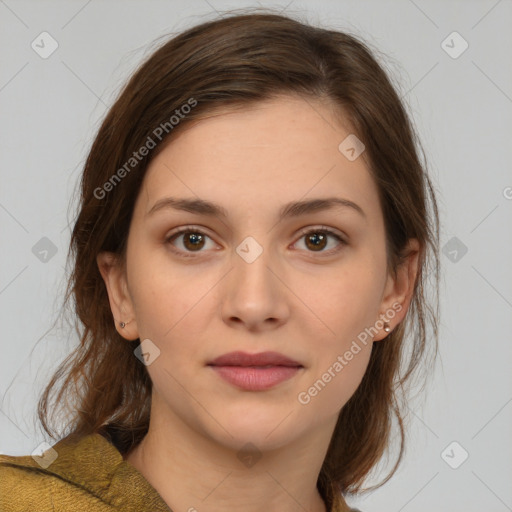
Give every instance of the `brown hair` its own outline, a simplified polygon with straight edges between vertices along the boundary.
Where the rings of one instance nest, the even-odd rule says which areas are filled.
[[[439,258],[438,252],[439,222],[434,189],[426,172],[414,130],[396,90],[368,47],[357,38],[339,31],[323,29],[284,16],[267,12],[232,15],[196,26],[171,39],[151,54],[128,81],[104,120],[91,147],[82,176],[79,211],[72,233],[69,257],[73,262],[64,304],[73,298],[80,344],[59,367],[39,400],[38,415],[46,432],[54,437],[48,422],[48,407],[57,386],[56,403],[61,403],[63,397],[72,397],[67,435],[75,439],[98,431],[111,438],[122,453],[126,453],[140,442],[148,430],[152,384],[145,366],[132,353],[140,341],[127,342],[116,332],[105,286],[95,260],[100,251],[112,251],[124,258],[133,207],[150,160],[186,125],[225,108],[246,106],[282,94],[297,94],[306,99],[324,99],[337,106],[341,119],[347,119],[366,147],[364,155],[377,185],[385,221],[389,270],[396,271],[409,237],[420,241],[419,268],[412,301],[406,317],[383,342],[374,344],[369,365],[360,386],[341,411],[317,484],[328,504],[337,493],[361,493],[363,482],[390,446],[393,418],[397,420],[400,437],[400,452],[391,473],[375,489],[387,481],[395,473],[404,452],[404,385],[424,361],[433,363],[437,354]],[[167,126],[166,135],[128,172],[126,162],[150,139],[155,140],[155,128]],[[172,128],[168,123],[178,108],[195,104]],[[124,166],[125,172],[115,185],[103,187]],[[435,297],[429,300],[426,278],[433,277]]]

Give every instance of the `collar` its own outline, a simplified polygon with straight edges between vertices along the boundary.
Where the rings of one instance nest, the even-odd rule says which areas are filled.
[[[100,434],[95,433],[82,437],[79,441],[74,441],[66,437],[51,447],[57,452],[57,457],[49,467],[44,468],[30,456],[9,457],[9,464],[15,466],[34,469],[45,474],[56,476],[60,479],[82,488],[103,501],[124,511],[172,512],[158,493],[137,469],[125,461],[118,449]]]

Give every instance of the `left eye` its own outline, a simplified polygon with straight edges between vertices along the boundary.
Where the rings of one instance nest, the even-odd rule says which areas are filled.
[[[338,234],[327,228],[317,228],[306,231],[301,234],[300,240],[305,239],[305,246],[313,252],[325,252],[329,253],[334,252],[340,248],[339,246],[344,245],[345,241]],[[335,239],[338,243],[338,247],[332,248],[326,251],[324,250],[328,243],[329,238]]]

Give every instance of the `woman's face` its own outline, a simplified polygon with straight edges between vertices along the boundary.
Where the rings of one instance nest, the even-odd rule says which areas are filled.
[[[150,162],[130,225],[125,271],[103,271],[115,319],[128,323],[120,332],[128,339],[151,340],[143,344],[147,366],[153,385],[153,415],[189,428],[226,446],[239,447],[250,441],[261,449],[275,448],[324,428],[333,429],[339,412],[357,388],[365,372],[374,342],[387,336],[379,319],[387,320],[393,329],[404,316],[407,303],[406,279],[394,280],[386,274],[385,228],[377,191],[362,155],[354,160],[353,138],[340,145],[352,131],[335,120],[330,106],[314,101],[285,96],[241,111],[213,116],[187,128]],[[271,360],[272,368],[229,368],[209,365],[215,358],[238,350],[250,354],[275,351],[301,365],[297,368],[284,368]],[[332,200],[351,201],[343,205]]]

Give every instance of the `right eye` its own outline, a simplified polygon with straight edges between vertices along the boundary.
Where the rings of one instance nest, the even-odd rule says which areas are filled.
[[[171,245],[172,251],[181,256],[186,257],[194,257],[193,253],[206,252],[201,250],[207,245],[207,239],[212,240],[209,236],[197,228],[189,227],[183,227],[166,237],[165,242]],[[182,247],[177,249],[175,242]]]

